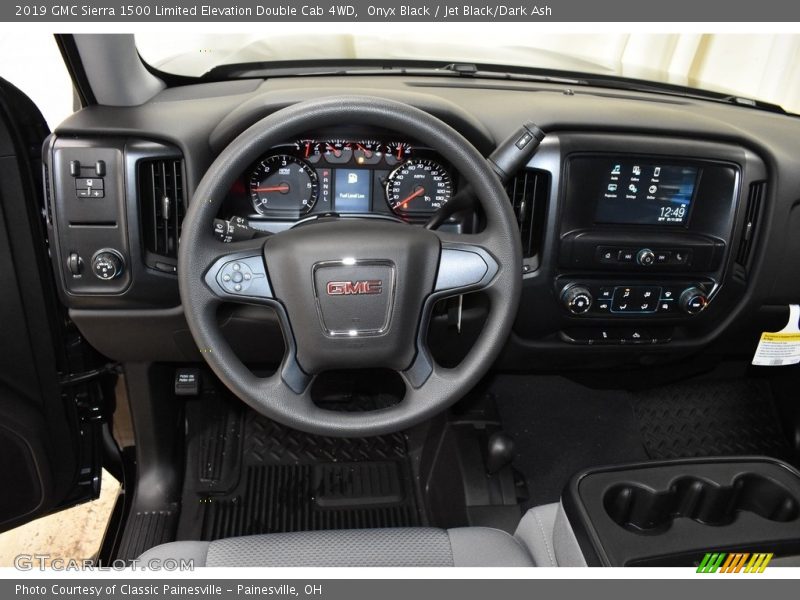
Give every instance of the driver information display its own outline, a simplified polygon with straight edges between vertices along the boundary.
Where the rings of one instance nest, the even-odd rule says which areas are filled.
[[[597,166],[603,169],[602,188],[596,192],[598,197],[595,222],[613,224],[686,225],[689,215],[698,177],[698,167],[682,166],[640,161],[633,159],[613,159],[599,161]]]
[[[336,211],[344,213],[365,213],[370,211],[371,187],[371,174],[369,170],[355,169],[341,169],[334,169],[335,177],[335,184],[334,207]]]

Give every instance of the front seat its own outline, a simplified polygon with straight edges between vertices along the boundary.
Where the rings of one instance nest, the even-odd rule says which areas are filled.
[[[530,566],[585,565],[560,504],[550,504],[530,509],[523,518],[514,536],[500,530],[482,527],[469,527],[449,529],[420,528],[366,529],[266,534],[209,541],[178,541],[154,547],[140,556],[138,563],[146,565],[151,561],[192,560],[195,566],[224,567],[434,567],[519,567]]]

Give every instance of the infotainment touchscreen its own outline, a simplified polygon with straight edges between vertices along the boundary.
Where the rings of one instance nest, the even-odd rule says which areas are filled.
[[[697,184],[699,168],[695,167],[625,158],[607,159],[597,158],[592,170],[601,188],[596,190],[597,200],[594,222],[613,224],[687,225],[692,202]]]

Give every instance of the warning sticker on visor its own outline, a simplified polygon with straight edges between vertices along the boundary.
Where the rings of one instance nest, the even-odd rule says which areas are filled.
[[[779,366],[792,365],[800,363],[800,330],[799,326],[800,316],[800,305],[790,305],[790,314],[787,326],[779,332],[763,332],[751,364],[758,366]]]

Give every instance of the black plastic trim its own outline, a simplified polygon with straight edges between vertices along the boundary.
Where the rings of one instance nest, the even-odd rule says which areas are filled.
[[[82,63],[73,34],[54,34],[55,39],[64,60],[67,69],[73,82],[73,86],[82,107],[98,104],[97,102]]]

